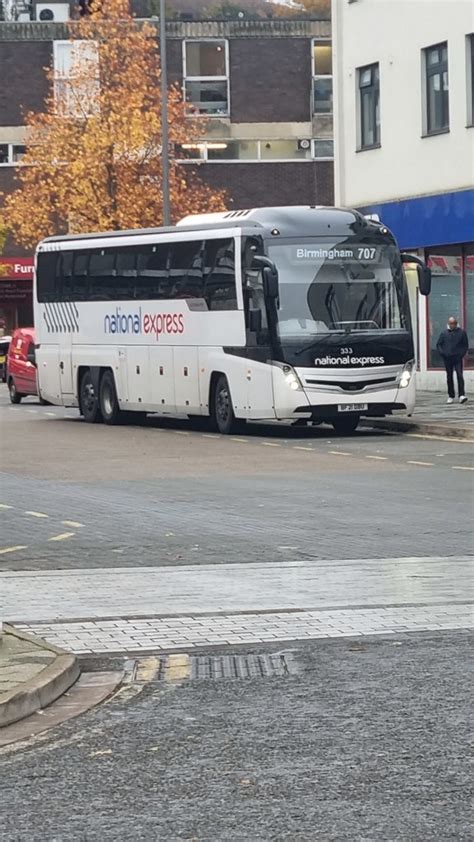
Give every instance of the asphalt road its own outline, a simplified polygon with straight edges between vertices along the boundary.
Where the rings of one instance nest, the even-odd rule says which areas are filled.
[[[333,841],[396,842],[466,842],[472,839],[473,782],[466,762],[471,738],[471,686],[466,666],[471,641],[465,633],[363,640],[320,641],[290,648],[296,672],[286,677],[189,681],[173,686],[160,679],[146,685],[142,693],[127,700],[121,697],[25,745],[0,750],[1,785],[0,834],[1,842],[57,840],[103,842],[119,840],[218,842],[293,842]]]
[[[162,422],[150,419],[142,425],[112,428],[82,423],[75,410],[40,406],[31,399],[11,408],[4,388],[0,393],[2,537],[0,547],[0,570],[36,570],[75,568],[175,565],[286,560],[466,555],[472,552],[473,448],[467,443],[363,431],[350,438],[334,438],[329,427],[306,430],[284,427],[252,425],[243,436],[221,437],[201,432],[186,421]]]

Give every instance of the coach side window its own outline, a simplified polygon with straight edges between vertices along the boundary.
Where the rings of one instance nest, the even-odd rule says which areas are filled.
[[[89,300],[89,282],[88,275],[89,263],[92,252],[89,250],[75,252],[73,256],[72,273],[70,280],[63,271],[63,290],[64,292],[63,299],[73,301],[85,301]],[[71,282],[69,287],[68,279]],[[66,272],[68,268],[66,265]]]
[[[145,246],[137,247],[139,251],[137,267],[137,277],[135,287],[135,297],[142,300],[149,299],[165,299],[170,297],[169,262],[169,256],[170,248],[168,244],[159,244],[151,246]]]
[[[57,266],[59,255],[55,252],[38,253],[37,264],[37,298],[39,302],[50,302],[58,299],[57,278]]]
[[[121,290],[117,288],[117,281],[115,269],[115,261],[116,255],[114,249],[103,249],[92,252],[90,256],[88,268],[89,288],[90,294],[88,299],[94,301],[122,299]]]
[[[236,278],[235,273],[235,248],[233,239],[220,239],[216,240],[207,240],[205,254],[205,297],[209,310],[237,310]]]
[[[181,242],[171,245],[170,274],[170,299],[195,299],[204,297],[203,251],[204,243],[200,241]]]
[[[133,246],[129,247],[119,248],[115,250],[115,275],[116,297],[122,300],[133,300],[136,296],[137,268],[138,258],[140,251],[140,246]]]

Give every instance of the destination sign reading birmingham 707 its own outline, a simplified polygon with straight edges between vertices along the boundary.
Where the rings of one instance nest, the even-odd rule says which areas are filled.
[[[379,246],[359,244],[337,246],[329,245],[303,245],[292,248],[292,258],[298,262],[303,261],[311,262],[316,261],[333,261],[337,262],[346,261],[353,261],[360,262],[364,264],[373,263],[380,263],[385,246]]]

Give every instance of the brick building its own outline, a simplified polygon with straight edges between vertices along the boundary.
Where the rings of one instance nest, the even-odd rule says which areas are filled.
[[[170,81],[182,85],[185,98],[209,118],[201,141],[180,150],[182,167],[197,167],[201,178],[215,187],[226,187],[234,207],[297,204],[333,204],[332,57],[330,24],[329,20],[238,19],[234,20],[174,20],[167,23],[168,70]],[[23,114],[29,110],[41,110],[48,89],[43,67],[56,63],[67,48],[68,30],[62,19],[65,4],[51,2],[53,21],[20,20],[0,24],[0,65],[5,82],[0,89],[0,191],[9,191],[13,186],[16,167],[20,164],[25,136]],[[9,239],[0,260],[7,266],[0,276],[0,323],[5,321],[7,330],[32,321],[31,302],[32,257]]]

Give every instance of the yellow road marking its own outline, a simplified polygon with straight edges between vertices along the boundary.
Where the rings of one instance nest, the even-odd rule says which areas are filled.
[[[282,446],[278,443],[268,442],[262,442],[260,443],[264,446],[276,447],[280,447]]]
[[[14,508],[13,507],[9,505],[5,504],[0,504],[0,509],[6,509],[4,510],[10,509]]]
[[[293,449],[303,450],[304,451],[309,451],[313,452],[314,448],[305,446],[293,446]]]
[[[81,528],[85,525],[79,522],[68,520],[63,520],[65,521],[61,521],[62,525],[69,527],[76,528]]]
[[[33,517],[40,518],[47,518],[50,516],[46,514],[41,512],[31,511],[25,511],[25,514]]]
[[[434,464],[435,463],[421,461],[411,460],[407,460],[407,464],[411,464],[421,466],[433,466]]]
[[[60,541],[68,539],[74,536],[76,534],[72,532],[66,532],[52,537],[47,540],[52,541]]]
[[[337,451],[332,451],[332,450],[328,452],[333,455],[348,456],[352,456],[353,454],[349,452]]]
[[[27,549],[27,545],[17,545],[19,546],[14,546],[0,549],[0,555],[10,553],[21,550]]]
[[[141,683],[144,683],[152,681],[158,673],[160,664],[159,658],[154,657],[150,657],[146,658],[140,658],[137,669],[136,676],[136,680]]]
[[[452,469],[459,470],[461,470],[474,471],[474,467],[468,466],[452,466]]]
[[[176,683],[190,678],[190,659],[188,654],[173,654],[168,656],[166,666],[164,672],[164,680],[168,683]]]
[[[374,460],[385,461],[389,458],[387,457],[380,456],[374,455],[366,455],[366,457],[365,458]]]

